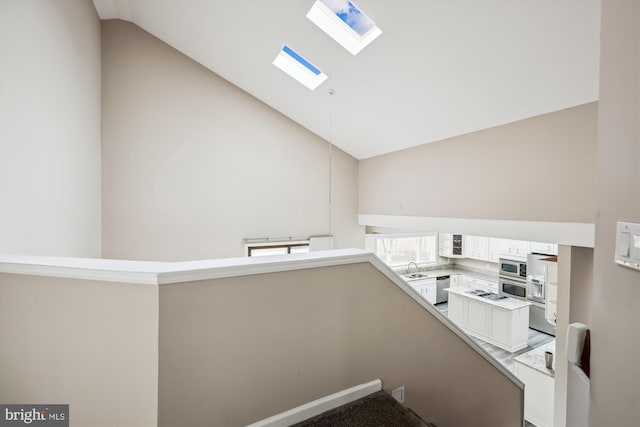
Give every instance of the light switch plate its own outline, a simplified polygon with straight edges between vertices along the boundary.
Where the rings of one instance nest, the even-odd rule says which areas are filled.
[[[615,262],[623,266],[637,270],[640,270],[640,223],[621,222],[617,222],[616,233]]]

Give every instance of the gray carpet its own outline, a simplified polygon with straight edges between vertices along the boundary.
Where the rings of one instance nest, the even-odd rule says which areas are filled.
[[[383,391],[380,391],[312,418],[294,425],[293,427],[435,427],[435,425],[424,422],[411,411],[403,406]]]

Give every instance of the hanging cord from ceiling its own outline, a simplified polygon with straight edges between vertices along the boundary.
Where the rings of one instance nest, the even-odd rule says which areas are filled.
[[[328,92],[330,99],[329,129],[329,139],[328,143],[329,151],[328,184],[328,202],[329,224],[329,235],[333,235],[332,228],[332,166],[333,132],[334,111],[335,101],[335,89],[329,89]]]

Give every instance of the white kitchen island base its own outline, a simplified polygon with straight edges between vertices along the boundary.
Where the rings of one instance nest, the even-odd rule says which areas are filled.
[[[527,347],[529,322],[529,303],[509,298],[498,300],[490,300],[469,293],[470,289],[464,288],[449,288],[448,309],[450,319],[464,330],[467,334],[471,335],[510,352],[514,352]]]

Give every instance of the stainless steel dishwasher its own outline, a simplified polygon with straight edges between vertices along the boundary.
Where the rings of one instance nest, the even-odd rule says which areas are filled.
[[[448,293],[443,290],[450,287],[450,276],[441,276],[437,277],[436,304],[448,301]]]

